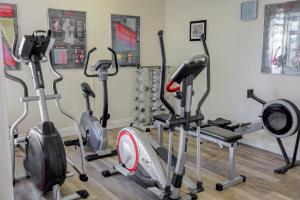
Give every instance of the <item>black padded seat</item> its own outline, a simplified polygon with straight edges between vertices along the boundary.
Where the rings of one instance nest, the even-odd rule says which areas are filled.
[[[208,125],[215,126],[223,127],[226,126],[230,125],[232,122],[229,120],[227,120],[223,118],[218,118],[215,120],[209,120],[207,121]]]
[[[210,126],[201,129],[201,134],[207,135],[208,136],[213,137],[222,141],[230,143],[234,143],[241,139],[242,139],[242,135],[228,130],[223,128],[221,128],[214,126]]]
[[[95,94],[88,83],[84,82],[82,83],[81,84],[81,88],[84,93],[88,96],[93,96],[91,97],[95,98]]]
[[[157,121],[159,121],[165,123],[170,119],[170,115],[168,114],[159,114],[161,115],[157,115],[153,116],[153,119]]]

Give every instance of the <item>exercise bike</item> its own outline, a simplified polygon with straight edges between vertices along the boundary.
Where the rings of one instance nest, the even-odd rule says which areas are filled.
[[[83,95],[85,99],[86,105],[86,111],[82,113],[80,121],[80,128],[84,136],[84,144],[88,144],[91,148],[96,153],[88,155],[85,157],[87,161],[91,161],[117,155],[117,150],[113,150],[108,148],[107,122],[110,117],[108,110],[108,96],[107,81],[108,77],[117,75],[118,71],[118,64],[116,54],[114,50],[110,48],[107,49],[113,54],[115,66],[116,69],[114,73],[108,73],[109,68],[112,66],[113,62],[112,60],[101,60],[97,61],[93,67],[97,74],[88,74],[87,71],[90,55],[97,49],[93,47],[88,53],[85,60],[84,71],[85,76],[90,78],[97,77],[102,82],[103,86],[103,108],[102,115],[99,120],[94,116],[90,106],[90,102],[89,98],[91,97],[95,98],[95,94],[87,82],[81,83],[81,88],[84,94]],[[66,141],[65,144],[66,146],[77,145],[79,141],[77,140]]]
[[[200,134],[200,124],[203,119],[203,115],[199,111],[196,116],[191,116],[191,108],[193,88],[193,81],[207,66],[209,69],[209,57],[205,41],[202,36],[202,40],[206,55],[197,55],[185,61],[174,74],[166,87],[167,92],[177,92],[181,90],[182,94],[181,101],[185,103],[184,110],[184,115],[180,116],[176,116],[174,109],[164,96],[165,84],[165,75],[164,71],[166,67],[166,62],[163,38],[163,30],[158,33],[161,48],[162,58],[161,88],[160,97],[162,102],[170,112],[170,118],[166,121],[170,130],[169,137],[169,143],[167,153],[167,158],[162,157],[160,151],[153,145],[151,137],[147,134],[143,134],[135,128],[130,127],[122,129],[117,137],[118,164],[114,165],[113,170],[107,170],[102,172],[103,177],[107,177],[119,173],[130,178],[140,184],[144,187],[151,191],[161,199],[197,199],[197,193],[203,191],[202,183],[200,173],[200,158],[197,157],[197,184],[191,184],[191,180],[188,181],[185,175],[185,163],[188,139],[188,134],[190,123],[195,122],[199,125],[198,130]],[[180,126],[180,133],[179,150],[176,158],[172,153],[172,149],[173,132],[176,126]],[[190,191],[185,197],[181,197],[181,188],[184,183],[186,183]],[[200,140],[197,140],[197,155],[200,150]],[[182,85],[180,86],[172,87],[175,82]],[[161,160],[166,161],[166,171],[163,164]]]
[[[82,172],[78,169],[66,155],[62,139],[53,122],[49,118],[47,103],[50,100],[55,100],[58,110],[74,122],[77,129],[77,133],[80,139],[82,145],[82,139],[78,129],[77,123],[74,118],[63,110],[60,104],[61,95],[58,92],[56,84],[64,79],[53,67],[51,62],[51,71],[58,77],[53,82],[54,95],[46,95],[44,91],[45,85],[42,70],[41,62],[47,62],[48,58],[46,57],[53,45],[55,39],[51,39],[51,31],[36,31],[31,35],[26,35],[23,37],[19,47],[19,53],[16,52],[17,46],[17,34],[15,37],[13,45],[13,56],[16,62],[23,63],[30,67],[33,81],[37,96],[29,96],[28,91],[28,87],[24,81],[10,74],[5,70],[5,77],[21,85],[24,91],[24,96],[20,98],[24,106],[24,112],[10,128],[11,152],[13,180],[14,184],[19,181],[25,178],[30,178],[37,188],[44,195],[52,190],[54,200],[70,200],[83,198],[87,198],[90,194],[85,190],[80,190],[75,193],[65,197],[61,197],[60,186],[65,182],[66,178],[75,175],[67,172],[67,162],[79,173],[79,177],[81,181],[86,182],[88,178],[85,171],[84,158],[84,149],[80,148],[81,152],[82,166]],[[30,129],[25,137],[20,137],[16,131],[18,126],[26,117],[28,113],[28,108],[29,102],[38,102],[39,106],[41,122]],[[24,166],[26,174],[16,175],[15,168],[15,146],[19,146],[25,142],[25,153]],[[52,60],[52,54],[50,53],[50,60]]]

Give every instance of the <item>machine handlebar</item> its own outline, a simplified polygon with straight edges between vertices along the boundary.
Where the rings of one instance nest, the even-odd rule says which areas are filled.
[[[90,56],[93,52],[97,50],[97,48],[95,47],[91,49],[91,51],[90,49],[86,55],[85,61],[84,64],[84,75],[88,77],[97,77],[97,76],[96,74],[92,75],[91,75],[87,73],[87,69],[89,61]]]
[[[109,76],[114,76],[118,74],[119,66],[118,65],[117,54],[116,53],[112,48],[108,47],[108,50],[112,53],[114,62],[115,64],[116,71],[113,73],[107,75]]]
[[[98,49],[95,47],[89,51],[88,52],[86,55],[84,66],[84,75],[88,77],[98,77],[98,75],[96,74],[88,74],[87,71],[90,55],[95,51]],[[118,73],[119,69],[118,60],[117,62],[117,57],[116,53],[112,48],[108,47],[107,49],[112,53],[115,64],[116,69],[115,72],[108,74],[108,76],[114,76]],[[97,68],[96,71],[98,68],[97,66]]]
[[[204,94],[200,100],[197,106],[197,112],[196,110],[197,115],[201,115],[201,108],[207,98],[210,93],[211,86],[210,71],[210,56],[206,41],[204,34],[201,34],[201,39],[206,56],[207,54],[208,60],[206,70],[207,74],[206,75],[207,82],[206,86],[207,86],[206,90]]]
[[[166,59],[164,43],[163,36],[164,32],[162,30],[158,32],[159,41],[160,45],[162,61],[161,70],[161,75],[160,92],[160,98],[162,102],[170,112],[172,115],[173,116],[170,116],[175,118],[176,116],[175,110],[170,103],[166,100],[164,96],[164,92],[165,88],[164,87],[165,82],[166,66]]]
[[[53,66],[54,66],[53,63],[53,54],[51,50],[49,53],[50,67],[52,71],[57,77],[53,82],[52,84],[52,88],[55,95],[58,94],[57,85],[57,83],[63,81],[63,76],[59,73],[58,72]]]
[[[12,56],[16,62],[21,63],[22,63],[22,59],[20,57],[17,53],[16,51],[17,51],[18,36],[19,35],[15,34],[13,42]]]
[[[254,94],[254,89],[248,89],[247,92],[247,98],[251,98],[263,105],[265,105],[267,102],[258,97]]]
[[[176,82],[173,81],[169,81],[166,86],[166,90],[171,93],[172,93],[180,91],[181,88],[180,85],[178,85],[172,88],[172,85]]]
[[[21,79],[8,73],[6,67],[4,67],[4,71],[5,77],[13,81],[14,81],[22,86],[23,89],[24,97],[28,97],[28,88],[25,82]],[[16,52],[18,40],[18,36],[19,35],[15,34],[13,42],[12,56],[17,63],[22,63],[22,60]]]

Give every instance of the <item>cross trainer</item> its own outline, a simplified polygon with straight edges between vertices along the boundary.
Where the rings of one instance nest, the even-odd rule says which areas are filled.
[[[33,182],[38,190],[44,195],[52,190],[54,200],[72,200],[84,198],[88,198],[89,194],[86,190],[79,190],[73,194],[63,197],[61,196],[60,187],[66,179],[75,175],[67,172],[67,162],[71,165],[79,175],[80,180],[84,182],[88,181],[84,161],[84,149],[80,147],[82,164],[82,170],[79,170],[74,164],[66,155],[62,138],[52,121],[50,121],[48,112],[47,101],[51,100],[55,100],[58,110],[74,122],[79,138],[80,145],[82,141],[81,135],[78,130],[78,126],[76,120],[62,109],[60,102],[61,96],[58,92],[56,84],[64,79],[50,64],[51,71],[58,77],[52,83],[54,95],[46,95],[44,89],[45,88],[41,62],[47,62],[48,58],[46,56],[49,52],[55,40],[51,38],[51,31],[42,31],[38,30],[31,35],[26,35],[23,37],[19,47],[19,53],[16,52],[18,35],[15,36],[13,47],[13,56],[16,62],[23,63],[30,67],[33,81],[37,96],[29,96],[27,85],[23,80],[10,74],[5,70],[6,77],[22,86],[24,95],[20,98],[24,106],[24,112],[13,124],[10,129],[11,154],[13,181],[15,183],[23,179],[28,178]],[[19,137],[17,130],[18,125],[23,122],[28,114],[28,106],[29,102],[38,102],[39,106],[41,122],[37,123],[35,127],[30,128],[25,137]],[[25,157],[24,162],[25,174],[17,175],[15,171],[15,147],[25,143]],[[49,56],[52,60],[51,52]]]
[[[188,134],[190,123],[195,122],[200,125],[203,118],[200,111],[194,116],[191,115],[191,109],[193,85],[194,80],[205,68],[209,68],[209,56],[206,44],[202,36],[202,41],[206,54],[202,55],[197,55],[185,61],[173,75],[171,79],[167,84],[165,88],[165,73],[161,73],[161,89],[160,98],[170,112],[170,117],[167,122],[170,128],[168,151],[166,166],[166,171],[161,162],[161,157],[151,142],[150,136],[142,133],[136,129],[131,127],[122,129],[119,134],[117,140],[118,164],[114,165],[113,170],[106,170],[101,174],[106,177],[120,173],[136,181],[146,188],[154,193],[161,199],[197,199],[197,193],[203,191],[203,189],[200,172],[200,161],[197,155],[197,184],[183,197],[181,193],[181,188],[185,178],[185,164],[188,139]],[[184,112],[183,116],[176,116],[175,111],[169,102],[165,99],[164,94],[165,89],[169,92],[173,92],[182,91],[182,99],[185,103]],[[175,126],[180,126],[180,133],[179,150],[173,169],[171,163],[175,156],[172,155],[172,141],[173,131]],[[158,33],[160,43],[162,58],[162,72],[166,67],[166,59],[163,38],[163,30]],[[197,144],[197,150],[200,151],[200,138]],[[182,85],[173,87],[174,83]]]

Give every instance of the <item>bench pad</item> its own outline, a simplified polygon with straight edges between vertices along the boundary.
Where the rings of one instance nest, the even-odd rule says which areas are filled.
[[[207,135],[208,136],[213,137],[222,141],[232,143],[236,142],[241,139],[242,139],[242,135],[225,129],[214,126],[210,126],[201,129],[201,134]]]

